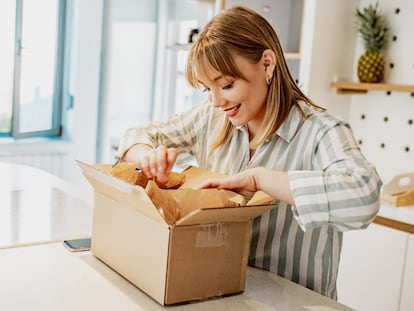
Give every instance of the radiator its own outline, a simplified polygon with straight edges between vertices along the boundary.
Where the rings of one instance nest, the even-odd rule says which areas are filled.
[[[0,153],[0,161],[9,162],[28,165],[34,167],[36,167],[63,178],[65,174],[65,165],[70,159],[68,153],[64,152],[48,152],[46,153],[30,153],[8,154],[4,154]]]

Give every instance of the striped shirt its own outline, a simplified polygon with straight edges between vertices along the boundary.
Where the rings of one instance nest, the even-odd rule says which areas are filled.
[[[146,127],[128,129],[122,138],[117,157],[121,157],[132,145],[139,143],[149,144],[154,147],[161,145],[178,148],[192,155],[200,167],[225,174],[233,174],[252,167],[263,167],[288,172],[290,186],[295,203],[294,207],[284,202],[279,202],[278,207],[253,220],[249,264],[268,270],[336,300],[336,281],[342,241],[342,231],[365,228],[373,220],[379,209],[379,194],[382,183],[374,167],[365,159],[356,143],[349,125],[345,122],[324,112],[317,111],[312,107],[302,102],[300,104],[306,116],[302,116],[297,107],[293,107],[288,117],[276,133],[256,149],[254,154],[250,159],[248,130],[246,126],[236,128],[229,143],[213,151],[209,148],[222,124],[225,114],[208,103],[197,106],[185,113],[173,117],[166,122],[153,124]]]

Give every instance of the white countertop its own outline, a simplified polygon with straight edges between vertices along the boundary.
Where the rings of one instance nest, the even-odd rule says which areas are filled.
[[[352,310],[351,309],[317,293],[264,270],[255,268],[247,268],[246,289],[244,293],[227,297],[223,297],[195,303],[166,307],[160,305],[94,256],[91,252],[71,253],[60,242],[41,245],[12,248],[0,250],[0,310],[15,311],[27,310],[36,311],[73,311],[94,310],[107,311],[120,310],[124,311],[135,310],[163,310],[167,309],[178,310],[223,310],[227,311],[234,310],[240,311],[247,310],[314,311]]]
[[[246,290],[242,294],[196,303],[170,307],[163,307],[99,260],[91,252],[71,253],[62,244],[62,240],[91,236],[92,223],[92,194],[42,170],[23,165],[0,162],[0,250],[0,310],[14,311],[29,310],[49,311],[116,310],[158,310],[171,309],[194,310],[281,310],[326,311],[351,309],[304,287],[261,269],[249,268],[247,273]]]
[[[43,170],[24,165],[0,162],[0,249],[15,246],[55,241],[71,238],[86,237],[91,235],[92,221],[92,194],[85,191]]]
[[[383,203],[381,203],[380,211],[379,212],[378,216],[380,216],[398,221],[412,225],[414,225],[414,205],[398,207]]]
[[[64,248],[61,241],[65,239],[91,236],[92,223],[92,193],[87,192],[44,171],[26,166],[0,162],[0,255],[0,310],[37,310],[41,311],[56,310],[162,310],[166,309],[201,310],[292,310],[317,311],[350,310],[346,307],[319,294],[261,269],[249,268],[247,274],[246,291],[239,295],[215,299],[199,303],[168,307],[161,306],[96,258],[91,252],[71,253]],[[414,206],[398,207],[382,204],[378,216],[414,225]]]

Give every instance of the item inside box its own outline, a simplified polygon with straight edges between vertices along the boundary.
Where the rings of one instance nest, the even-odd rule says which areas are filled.
[[[189,167],[181,173],[171,172],[168,183],[160,185],[156,179],[148,179],[136,165],[132,163],[122,162],[110,170],[112,175],[131,184],[143,187],[151,200],[169,225],[173,225],[180,219],[192,212],[198,209],[230,207],[270,203],[273,199],[262,192],[259,192],[247,203],[243,196],[233,191],[228,190],[208,189],[197,189],[202,182],[209,178],[224,178],[226,175],[213,172],[195,167]]]
[[[176,189],[180,187],[185,181],[185,174],[174,172],[170,172],[168,182],[164,184],[160,184],[156,179],[151,179],[147,178],[145,174],[140,170],[136,164],[132,163],[125,162],[121,162],[115,166],[111,170],[111,174],[116,177],[121,179],[131,184],[140,186],[145,188],[150,180],[155,181],[159,187],[167,189]]]
[[[244,197],[232,191],[212,189],[181,189],[172,190],[159,188],[155,181],[149,181],[145,189],[146,192],[163,217],[169,225],[173,225],[178,220],[198,209],[229,207],[242,206],[246,203]]]

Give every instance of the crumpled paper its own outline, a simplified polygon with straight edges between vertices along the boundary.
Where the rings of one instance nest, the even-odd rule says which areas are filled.
[[[217,208],[242,206],[246,204],[246,201],[243,196],[234,192],[229,190],[207,189],[180,189],[172,190],[159,188],[155,182],[150,180],[145,189],[146,193],[169,225],[173,225],[178,220],[195,210],[202,208]]]

